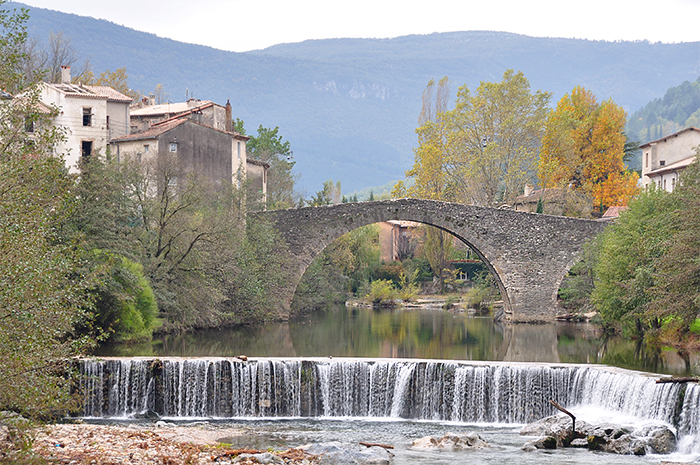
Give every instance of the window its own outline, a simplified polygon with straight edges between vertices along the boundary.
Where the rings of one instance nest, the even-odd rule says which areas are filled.
[[[82,141],[81,144],[81,153],[83,157],[88,157],[91,155],[92,151],[92,141]]]
[[[237,156],[240,161],[241,155],[241,143],[239,142],[237,142]]]
[[[178,144],[175,142],[171,142],[170,145],[169,151],[172,152],[177,152],[178,148]]]
[[[107,116],[106,119],[106,127],[109,131],[109,126],[110,122],[109,120],[109,116]]]
[[[645,155],[645,162],[647,169],[649,166],[649,153],[648,151]]]
[[[31,117],[27,117],[26,119],[25,117],[25,131],[28,133],[34,133],[35,131],[35,126],[34,121]]]
[[[83,110],[83,126],[92,126],[92,109],[88,107],[84,107]]]
[[[144,145],[144,149],[143,153],[149,153],[150,148],[148,144],[146,144]]]

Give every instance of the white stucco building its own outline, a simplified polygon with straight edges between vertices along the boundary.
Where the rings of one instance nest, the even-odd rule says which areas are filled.
[[[42,83],[41,100],[46,105],[58,107],[60,111],[53,121],[54,125],[65,128],[65,141],[56,147],[56,153],[65,155],[66,165],[72,171],[76,171],[81,156],[88,156],[97,150],[104,154],[110,140],[129,133],[130,109],[131,98],[120,93],[109,87],[70,84],[70,67],[63,67],[62,84]]]
[[[657,140],[649,142],[641,146],[642,152],[642,183],[645,188],[652,183],[669,192],[673,191],[678,181],[680,172],[693,162],[696,156],[695,148],[700,146],[700,128],[690,127]]]

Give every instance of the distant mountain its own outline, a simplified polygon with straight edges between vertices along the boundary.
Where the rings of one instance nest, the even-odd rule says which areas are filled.
[[[694,81],[700,73],[700,43],[665,44],[644,42],[616,42],[539,38],[499,32],[461,32],[406,36],[393,39],[336,39],[277,45],[257,52],[235,53],[169,40],[101,20],[30,7],[30,34],[46,39],[50,31],[65,31],[79,52],[90,58],[96,72],[127,66],[130,87],[150,91],[161,82],[173,101],[184,101],[186,88],[198,98],[224,103],[230,97],[236,117],[243,119],[250,134],[260,125],[279,128],[283,137],[290,140],[304,186],[310,194],[320,189],[325,179],[341,180],[344,193],[402,178],[413,161],[414,131],[421,104],[421,93],[429,79],[450,76],[454,90],[466,83],[473,91],[481,80],[500,80],[505,69],[522,70],[534,88],[555,92],[552,104],[579,83],[591,89],[601,100],[611,97],[630,113],[663,94],[670,87],[686,80]]]

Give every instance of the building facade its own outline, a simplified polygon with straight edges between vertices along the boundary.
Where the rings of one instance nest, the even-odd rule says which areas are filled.
[[[129,105],[133,100],[109,87],[70,84],[70,67],[62,67],[63,75],[61,84],[42,83],[40,99],[43,104],[57,107],[60,113],[53,119],[53,124],[65,130],[65,140],[56,147],[56,153],[64,155],[67,167],[73,172],[77,170],[81,156],[88,156],[96,151],[103,153],[107,148],[110,140],[129,133],[130,110]]]
[[[652,184],[671,193],[674,190],[681,172],[695,160],[696,155],[695,148],[700,146],[700,129],[690,127],[660,139],[649,142],[641,146],[642,152],[642,183],[644,188]]]

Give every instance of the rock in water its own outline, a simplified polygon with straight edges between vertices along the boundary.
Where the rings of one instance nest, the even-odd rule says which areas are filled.
[[[411,447],[423,449],[433,449],[437,448],[455,450],[482,449],[490,446],[476,433],[470,432],[459,435],[454,433],[448,432],[442,438],[438,439],[428,436],[414,441]]]
[[[375,446],[368,448],[357,445],[345,445],[338,442],[328,442],[330,443],[310,444],[297,448],[303,450],[310,454],[319,456],[314,463],[321,465],[344,465],[348,464],[367,465],[390,465],[393,458],[393,454],[384,448]]]

